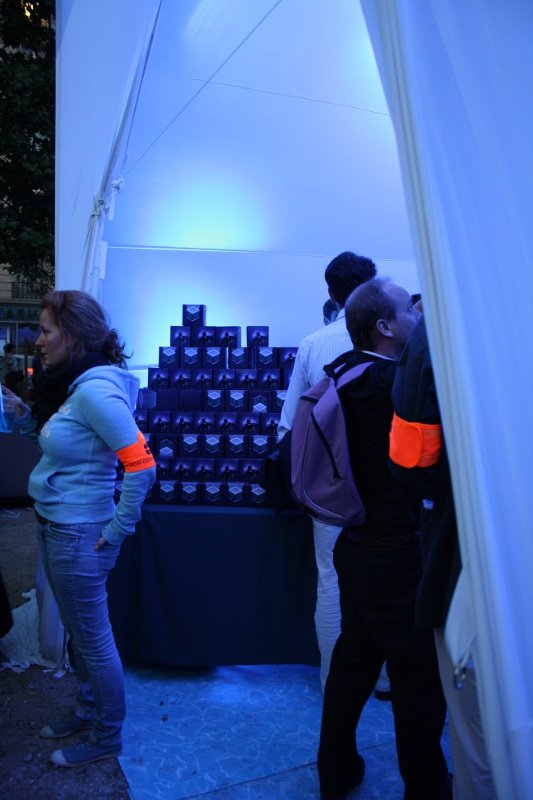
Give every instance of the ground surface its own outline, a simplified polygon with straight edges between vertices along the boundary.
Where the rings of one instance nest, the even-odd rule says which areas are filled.
[[[117,759],[113,758],[80,768],[70,769],[56,767],[49,762],[49,754],[63,743],[74,742],[75,738],[57,741],[40,739],[38,732],[43,725],[67,712],[71,708],[76,689],[75,675],[65,675],[59,678],[39,667],[34,666],[20,673],[4,670],[0,674],[0,800],[80,800],[125,800],[129,798],[128,786]],[[13,609],[25,602],[21,593],[35,587],[35,553],[33,513],[27,509],[0,509],[0,567]]]

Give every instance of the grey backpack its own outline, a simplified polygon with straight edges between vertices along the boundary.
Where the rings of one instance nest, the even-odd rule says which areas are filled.
[[[352,475],[344,414],[338,390],[359,378],[372,362],[366,362],[342,371],[344,364],[332,372],[332,376],[323,378],[299,398],[290,437],[291,482],[293,495],[297,506],[322,522],[340,527],[361,525],[365,519],[365,510]]]

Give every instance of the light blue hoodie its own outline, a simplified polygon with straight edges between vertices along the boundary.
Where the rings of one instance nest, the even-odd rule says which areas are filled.
[[[78,377],[71,386],[71,392],[66,400],[44,425],[37,439],[43,455],[29,477],[29,493],[35,502],[35,510],[45,519],[62,524],[111,521],[103,528],[102,535],[110,543],[119,544],[125,536],[134,532],[136,522],[140,519],[142,503],[155,478],[155,466],[125,473],[119,504],[115,507],[114,496],[117,459],[116,452],[137,442],[139,431],[133,417],[139,383],[137,379],[125,370],[111,365],[91,368]],[[19,421],[21,432],[31,435],[36,429],[35,420],[28,414]]]

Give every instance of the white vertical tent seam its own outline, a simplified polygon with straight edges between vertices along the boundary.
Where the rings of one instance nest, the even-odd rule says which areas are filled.
[[[113,217],[115,197],[122,187],[122,173],[127,155],[127,145],[148,60],[160,11],[162,0],[159,0],[152,23],[148,28],[145,44],[141,51],[139,60],[134,71],[130,87],[121,117],[111,148],[108,161],[105,168],[98,195],[94,199],[94,208],[89,220],[86,240],[84,246],[84,260],[82,276],[82,288],[100,300],[101,296],[102,282],[105,277],[105,264],[107,249],[102,239],[105,219]]]

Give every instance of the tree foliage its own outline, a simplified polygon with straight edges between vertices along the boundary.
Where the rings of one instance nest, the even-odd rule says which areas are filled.
[[[55,52],[54,0],[0,0],[0,263],[6,264],[11,273],[29,279],[36,287],[45,288],[53,284],[54,256]]]

